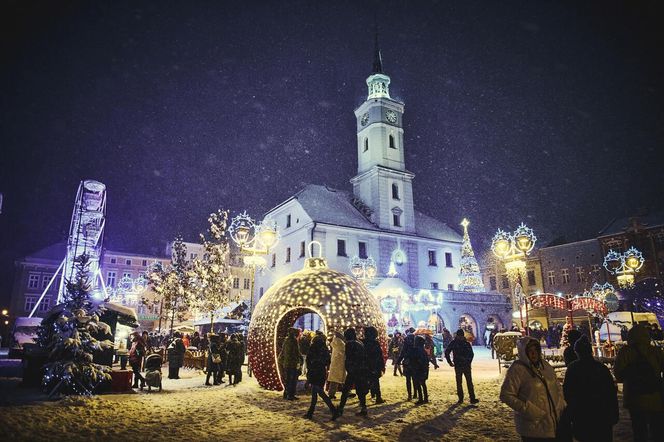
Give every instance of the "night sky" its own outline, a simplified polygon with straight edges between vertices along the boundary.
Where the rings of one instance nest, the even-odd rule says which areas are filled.
[[[354,109],[366,98],[365,79],[371,72],[374,22],[378,23],[385,71],[392,77],[391,95],[405,102],[406,167],[414,173],[415,207],[456,227],[463,216],[469,217],[476,250],[486,246],[496,228],[515,228],[522,220],[535,229],[543,244],[563,234],[568,240],[592,237],[614,217],[664,206],[661,153],[664,140],[664,79],[662,10],[657,1],[419,1],[366,2],[337,0],[272,2],[96,2],[8,1],[1,7],[0,190],[5,196],[0,222],[0,301],[10,289],[13,259],[66,238],[78,182],[88,177],[107,184],[108,206],[105,247],[123,250],[154,251],[178,233],[192,240],[205,226],[207,214],[219,207],[261,215],[309,182],[350,190],[349,180],[357,171]]]

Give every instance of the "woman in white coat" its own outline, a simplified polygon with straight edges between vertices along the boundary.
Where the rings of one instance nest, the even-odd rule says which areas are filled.
[[[335,395],[344,383],[346,375],[345,366],[345,342],[342,334],[338,332],[334,332],[333,338],[331,344],[331,359],[328,376],[329,390],[328,390],[330,398],[335,399]]]
[[[542,359],[540,343],[535,339],[527,336],[522,338],[517,342],[518,358],[509,369],[502,385],[500,395],[500,400],[514,410],[516,430],[524,442],[547,440],[555,441],[557,428],[565,403],[562,389],[556,378],[554,370],[547,362]]]

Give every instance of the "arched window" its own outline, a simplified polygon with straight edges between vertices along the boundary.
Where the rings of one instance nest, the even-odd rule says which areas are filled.
[[[393,182],[392,187],[392,198],[396,200],[398,200],[400,199],[399,194],[399,189],[397,184]]]
[[[364,139],[364,152],[368,151],[369,149],[369,142],[368,137]]]
[[[397,148],[395,147],[395,143],[394,136],[393,135],[389,135],[389,147],[392,148]]]

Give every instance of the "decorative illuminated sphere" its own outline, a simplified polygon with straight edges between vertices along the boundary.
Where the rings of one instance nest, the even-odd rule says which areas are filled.
[[[307,258],[303,270],[291,274],[277,281],[265,294],[258,303],[253,314],[248,333],[248,350],[249,362],[258,383],[266,389],[281,391],[283,387],[282,380],[286,374],[279,374],[277,358],[289,329],[300,316],[309,313],[317,313],[322,320],[324,331],[328,336],[335,331],[343,333],[347,328],[354,327],[360,336],[364,327],[373,326],[378,330],[378,338],[384,354],[387,354],[387,334],[386,325],[378,302],[368,289],[346,274],[328,268],[324,258]]]

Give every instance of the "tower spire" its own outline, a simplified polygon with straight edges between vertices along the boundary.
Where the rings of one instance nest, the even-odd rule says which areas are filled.
[[[376,24],[375,31],[375,41],[374,54],[372,74],[380,73],[383,73],[382,59],[378,41],[378,28]]]

